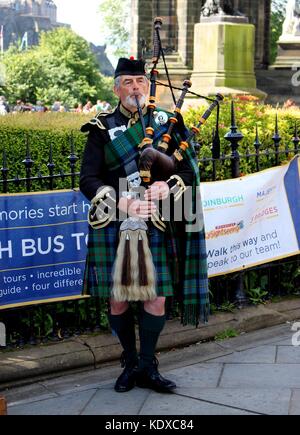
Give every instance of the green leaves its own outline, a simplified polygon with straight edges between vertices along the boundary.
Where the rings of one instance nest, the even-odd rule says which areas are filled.
[[[109,45],[114,47],[114,55],[117,57],[127,56],[129,52],[130,46],[130,34],[129,30],[130,16],[130,0],[101,0],[100,5],[100,11],[102,15],[104,22],[105,33],[106,37],[106,41]]]
[[[249,289],[247,292],[249,299],[254,305],[265,304],[266,302],[266,296],[268,295],[268,291],[266,291],[260,288],[256,288],[252,289]]]
[[[89,46],[88,42],[68,28],[59,28],[49,32],[42,32],[39,46],[20,52],[14,47],[6,52],[3,61],[4,72],[3,83],[0,88],[8,97],[10,102],[14,103],[18,98],[33,103],[40,99],[46,104],[51,105],[54,101],[58,100],[68,107],[73,108],[75,104],[80,102],[84,103],[88,100],[96,101],[98,99],[102,99],[114,104],[116,100],[112,90],[113,81],[100,74],[96,59]]]
[[[217,341],[221,341],[225,340],[239,336],[239,332],[232,328],[229,328],[219,333],[215,336],[215,340]]]
[[[29,101],[35,101],[35,92],[37,86],[42,86],[45,80],[45,76],[42,63],[37,50],[35,48],[25,52],[21,52],[8,51],[5,55],[3,60],[4,70],[4,76],[3,87],[7,95],[9,95],[10,100],[16,101],[18,98]]]

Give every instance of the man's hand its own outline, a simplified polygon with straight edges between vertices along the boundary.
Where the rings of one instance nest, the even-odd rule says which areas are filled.
[[[168,198],[170,189],[167,183],[162,181],[161,181],[153,183],[150,187],[145,193],[145,200],[147,201],[160,200],[164,200]]]
[[[133,200],[129,200],[125,198],[121,198],[118,206],[121,211],[127,214],[132,217],[137,217],[142,219],[146,219],[151,218],[152,214],[156,212],[157,208],[154,202],[150,201]]]

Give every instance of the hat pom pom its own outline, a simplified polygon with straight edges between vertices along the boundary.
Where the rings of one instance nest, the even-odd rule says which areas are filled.
[[[135,58],[134,56],[130,56],[130,60],[132,61],[136,59]]]

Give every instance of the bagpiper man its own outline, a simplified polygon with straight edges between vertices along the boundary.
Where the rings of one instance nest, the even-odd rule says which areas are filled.
[[[89,239],[83,293],[109,300],[109,320],[111,328],[116,333],[123,348],[122,360],[124,370],[115,383],[115,391],[126,392],[136,386],[166,393],[173,392],[176,387],[174,382],[163,377],[158,371],[158,362],[155,356],[156,344],[166,322],[165,305],[166,298],[173,297],[179,302],[182,311],[182,323],[197,325],[201,316],[206,320],[208,312],[208,293],[206,255],[202,214],[200,213],[201,224],[198,229],[186,230],[186,220],[181,222],[168,222],[158,218],[161,204],[172,196],[177,202],[189,186],[192,191],[190,206],[195,213],[199,186],[199,174],[194,152],[189,151],[177,165],[174,174],[166,180],[163,173],[148,186],[144,196],[137,193],[141,180],[139,172],[139,146],[144,136],[138,106],[146,121],[149,110],[146,105],[149,86],[144,60],[120,58],[116,69],[114,92],[119,98],[119,104],[112,114],[101,113],[82,127],[82,132],[89,132],[83,158],[80,180],[80,190],[92,202],[89,214]],[[154,148],[168,129],[170,114],[158,108],[154,114]],[[173,154],[180,141],[186,137],[186,130],[181,117],[176,125],[167,154]],[[136,347],[135,319],[131,301],[138,301],[139,312],[138,319],[140,346],[139,354]],[[120,180],[126,179],[126,188],[121,187]],[[129,219],[121,219],[125,214]]]

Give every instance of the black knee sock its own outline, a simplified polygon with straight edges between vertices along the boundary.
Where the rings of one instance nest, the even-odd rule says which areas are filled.
[[[166,315],[160,316],[155,316],[148,313],[143,309],[140,316],[139,328],[140,344],[140,352],[139,369],[143,370],[144,369],[152,366],[155,354],[155,350],[159,336],[163,329],[165,324],[166,319]]]
[[[124,350],[124,353],[126,365],[135,365],[137,362],[137,357],[136,342],[135,329],[134,316],[130,307],[126,312],[121,315],[109,315],[109,320],[111,328],[115,331]]]

